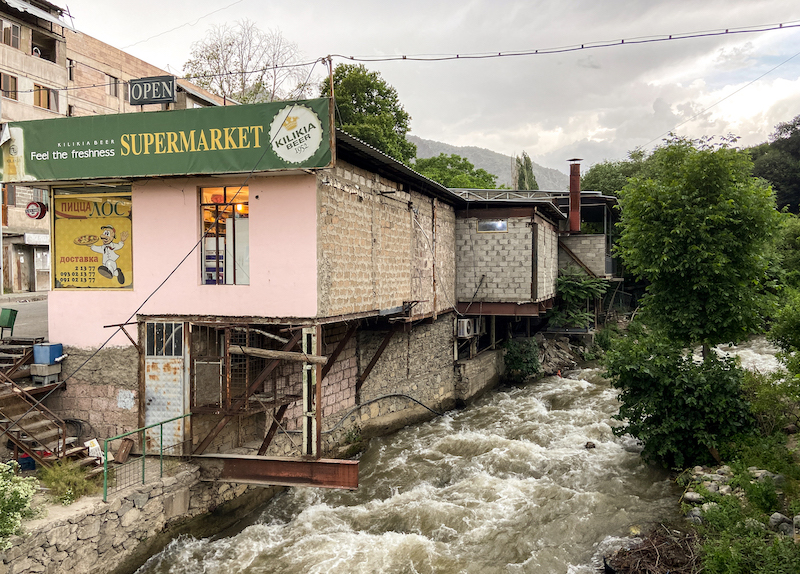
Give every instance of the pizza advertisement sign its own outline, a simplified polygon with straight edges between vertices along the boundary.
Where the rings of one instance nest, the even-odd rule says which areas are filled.
[[[51,261],[53,266],[53,289],[133,289],[133,266],[131,232],[131,197],[124,195],[89,196],[73,194],[69,195],[55,195],[53,203],[53,253]]]

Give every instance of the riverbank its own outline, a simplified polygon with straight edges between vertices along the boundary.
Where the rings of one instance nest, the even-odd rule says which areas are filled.
[[[48,513],[41,518],[23,523],[27,535],[13,537],[11,550],[0,554],[0,574],[24,574],[44,572],[82,572],[125,574],[133,571],[151,555],[161,550],[178,535],[188,533],[195,537],[209,536],[237,522],[250,511],[271,498],[280,488],[249,487],[201,481],[198,468],[188,465],[172,477],[116,493],[104,504],[99,496],[84,497],[68,507],[50,505]],[[460,363],[461,380],[470,385],[461,392],[473,400],[494,387],[499,380],[497,373],[502,363],[502,350],[480,355],[475,361]],[[408,411],[402,419],[377,416],[367,410],[367,418],[359,419],[364,435],[380,437],[407,425],[432,418],[430,412]],[[574,366],[578,357],[573,354],[566,337],[540,344],[541,355],[551,357],[549,369],[556,371]],[[560,362],[553,362],[552,357],[560,357]]]
[[[177,535],[190,532],[196,536],[209,536],[233,524],[283,489],[200,481],[200,468],[186,463],[172,476],[118,492],[107,504],[98,496],[87,496],[64,508],[50,504],[44,517],[24,522],[25,535],[10,538],[11,547],[0,555],[0,574],[56,573],[89,574],[103,573],[126,574],[134,571],[153,553],[158,551]]]

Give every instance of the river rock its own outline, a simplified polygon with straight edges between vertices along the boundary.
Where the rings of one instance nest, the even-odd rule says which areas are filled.
[[[788,536],[792,536],[794,532],[793,524],[789,523],[782,523],[778,526],[777,530],[780,534]]]
[[[792,525],[792,521],[786,516],[780,513],[776,512],[770,516],[769,521],[769,527],[773,530],[777,530],[781,524],[785,524]]]
[[[693,503],[699,503],[703,501],[703,497],[700,494],[692,491],[685,492],[683,497],[686,502]]]
[[[703,520],[702,515],[702,511],[696,507],[689,510],[686,514],[686,519],[695,524],[702,524]]]

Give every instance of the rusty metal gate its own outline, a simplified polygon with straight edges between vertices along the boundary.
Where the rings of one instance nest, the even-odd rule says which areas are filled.
[[[183,323],[173,322],[145,322],[146,342],[145,367],[145,427],[188,413],[189,395],[186,352],[186,330]],[[146,452],[158,453],[161,447],[173,454],[183,454],[180,446],[188,436],[187,429],[187,419],[183,419],[163,425],[163,443],[159,426],[146,431]]]

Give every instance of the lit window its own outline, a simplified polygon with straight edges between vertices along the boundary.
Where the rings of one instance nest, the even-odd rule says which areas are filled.
[[[249,285],[249,188],[244,186],[204,188],[200,189],[202,226],[202,283],[207,284],[228,284]]]

